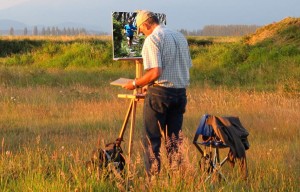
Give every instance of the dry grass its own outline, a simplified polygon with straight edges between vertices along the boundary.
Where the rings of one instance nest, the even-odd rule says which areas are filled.
[[[23,40],[27,39],[32,40],[42,40],[57,41],[61,41],[65,42],[66,41],[85,40],[94,39],[108,41],[112,41],[112,36],[110,35],[93,35],[65,36],[33,36],[27,35],[29,36],[1,36],[0,39],[5,40]],[[242,40],[243,37],[224,36],[218,37],[220,36],[190,36],[188,37],[197,40],[211,40],[212,42],[219,43],[228,43],[237,42],[241,40]]]
[[[131,191],[277,191],[297,191],[299,186],[299,133],[300,105],[299,96],[280,93],[247,92],[238,90],[230,91],[222,88],[212,89],[199,87],[188,89],[188,104],[183,127],[184,139],[183,146],[184,162],[182,168],[176,171],[172,170],[167,163],[165,153],[162,153],[162,172],[158,178],[150,182],[145,176],[143,157],[143,150],[141,146],[141,117],[142,104],[138,104],[137,125],[134,136],[133,150],[133,157],[131,167]],[[2,142],[0,150],[0,191],[58,191],[111,191],[124,190],[125,181],[117,172],[110,180],[106,180],[104,175],[99,173],[88,173],[84,166],[84,162],[89,159],[93,149],[99,145],[103,147],[105,143],[113,141],[117,138],[129,103],[126,99],[118,99],[117,94],[124,91],[113,87],[91,88],[78,85],[70,88],[28,87],[26,88],[0,87],[0,138]],[[223,168],[228,177],[229,183],[219,183],[212,185],[208,183],[202,183],[204,177],[198,166],[200,155],[192,144],[192,139],[201,117],[205,113],[216,115],[232,115],[239,116],[243,124],[250,132],[249,141],[251,146],[247,152],[249,171],[249,182],[240,181],[238,171],[227,166]],[[123,149],[127,152],[128,130],[124,137]],[[226,151],[221,154],[226,156]]]
[[[269,38],[273,38],[276,33],[277,33],[281,30],[288,27],[289,26],[295,26],[299,27],[300,25],[300,18],[299,18],[288,17],[278,22],[275,22],[271,24],[265,26],[258,29],[257,30],[254,34],[250,35],[248,40],[247,41],[248,44],[253,45],[258,43],[264,40]]]
[[[236,36],[190,36],[188,37],[196,40],[210,40],[215,43],[228,43],[239,42],[244,37],[240,36],[242,37]]]
[[[69,36],[33,36],[27,35],[29,36],[1,36],[1,38],[0,39],[5,40],[22,40],[26,39],[33,40],[41,40],[58,41],[70,41],[85,40],[94,39],[107,41],[111,41],[112,39],[111,35],[87,35]]]

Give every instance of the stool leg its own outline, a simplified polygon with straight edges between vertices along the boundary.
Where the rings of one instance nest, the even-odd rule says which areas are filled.
[[[211,145],[209,147],[208,159],[209,163],[208,161],[208,166],[207,173],[209,174],[205,180],[204,182],[207,182],[212,176],[214,172],[214,163],[215,155],[213,158],[213,149]]]
[[[224,175],[221,171],[221,169],[222,165],[226,162],[223,160],[220,164],[220,156],[219,149],[217,146],[215,149],[215,168],[214,166],[215,172],[218,174],[219,182],[222,178],[223,179],[226,181],[226,177]],[[226,159],[227,161],[227,156]]]
[[[219,148],[217,147],[213,149],[210,145],[209,150],[209,167],[207,171],[208,175],[204,182],[206,182],[210,179],[212,179],[212,183],[215,178],[213,177],[217,175],[220,182],[223,178],[226,182],[227,181],[226,177],[224,175],[221,171],[221,169],[222,165],[226,162],[228,157],[226,157],[221,163],[220,161],[220,157]]]

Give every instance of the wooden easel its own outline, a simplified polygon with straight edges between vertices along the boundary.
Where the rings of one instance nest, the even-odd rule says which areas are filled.
[[[128,191],[129,184],[129,180],[130,168],[131,160],[132,144],[136,118],[136,109],[138,101],[142,100],[144,99],[144,95],[142,93],[142,88],[138,88],[133,91],[133,94],[118,94],[118,97],[121,98],[130,99],[130,103],[122,125],[121,130],[119,134],[118,140],[122,142],[123,138],[129,119],[130,118],[131,118],[130,125],[129,139],[128,146],[128,155],[127,168],[126,187],[126,191]],[[138,78],[142,77],[143,73],[143,65],[142,60],[137,59],[136,61],[135,59],[136,69],[136,78]]]

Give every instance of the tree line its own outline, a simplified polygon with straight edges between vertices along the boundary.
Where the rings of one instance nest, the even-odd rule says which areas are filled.
[[[250,34],[255,32],[261,26],[255,25],[207,25],[202,29],[190,31],[185,29],[180,29],[179,31],[185,35],[188,36],[241,36]]]
[[[84,28],[78,28],[70,27],[61,29],[57,27],[43,27],[40,29],[39,30],[37,26],[34,26],[32,30],[30,30],[26,27],[22,30],[15,30],[12,26],[6,33],[4,30],[4,34],[5,33],[12,36],[15,35],[22,35],[27,36],[25,35],[30,35],[39,36],[37,35],[46,36],[56,36],[65,35],[69,36],[80,35],[87,35],[88,33],[86,29]]]
[[[203,29],[193,30],[179,29],[180,32],[187,36],[241,36],[250,34],[255,32],[261,26],[255,25],[206,25]],[[0,30],[0,35],[6,34],[11,36],[16,35],[30,35],[39,36],[37,35],[46,36],[56,36],[65,35],[69,36],[82,35],[87,35],[90,33],[84,28],[78,28],[70,27],[66,28],[66,27],[62,28],[54,27],[43,27],[39,30],[37,26],[35,26],[30,30],[26,27],[22,30],[16,30],[12,27],[7,31]],[[118,12],[119,16],[115,13],[114,17],[123,17],[124,22],[129,15],[122,15],[123,12]],[[108,35],[105,33],[96,33],[102,35],[103,34]]]

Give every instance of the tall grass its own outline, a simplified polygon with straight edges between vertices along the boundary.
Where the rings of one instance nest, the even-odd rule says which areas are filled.
[[[175,173],[169,166],[162,148],[162,171],[158,180],[150,182],[145,175],[143,159],[143,150],[141,146],[142,122],[141,110],[143,103],[138,103],[137,121],[133,146],[133,156],[131,168],[131,188],[135,191],[200,191],[204,190],[245,191],[297,191],[299,184],[299,166],[298,161],[300,157],[298,152],[299,140],[298,122],[300,105],[298,97],[284,93],[249,92],[240,90],[231,91],[223,88],[213,89],[201,87],[191,87],[188,91],[188,104],[183,126],[184,136],[184,161],[182,169]],[[0,137],[2,141],[1,147],[0,186],[1,191],[75,191],[112,191],[125,190],[125,179],[116,174],[107,180],[104,173],[90,172],[85,168],[85,161],[90,159],[93,149],[106,143],[114,141],[118,136],[129,101],[117,98],[117,93],[127,93],[127,91],[111,86],[106,81],[106,86],[92,87],[80,84],[61,87],[42,86],[28,87],[1,86],[0,115]],[[223,170],[228,178],[228,183],[203,183],[203,175],[198,166],[200,155],[192,144],[192,139],[201,117],[205,113],[216,115],[232,115],[239,116],[243,124],[250,132],[249,139],[251,146],[247,153],[249,176],[248,182],[241,181],[238,170],[225,166]],[[126,131],[125,140],[122,146],[126,153],[128,142],[128,131]]]

